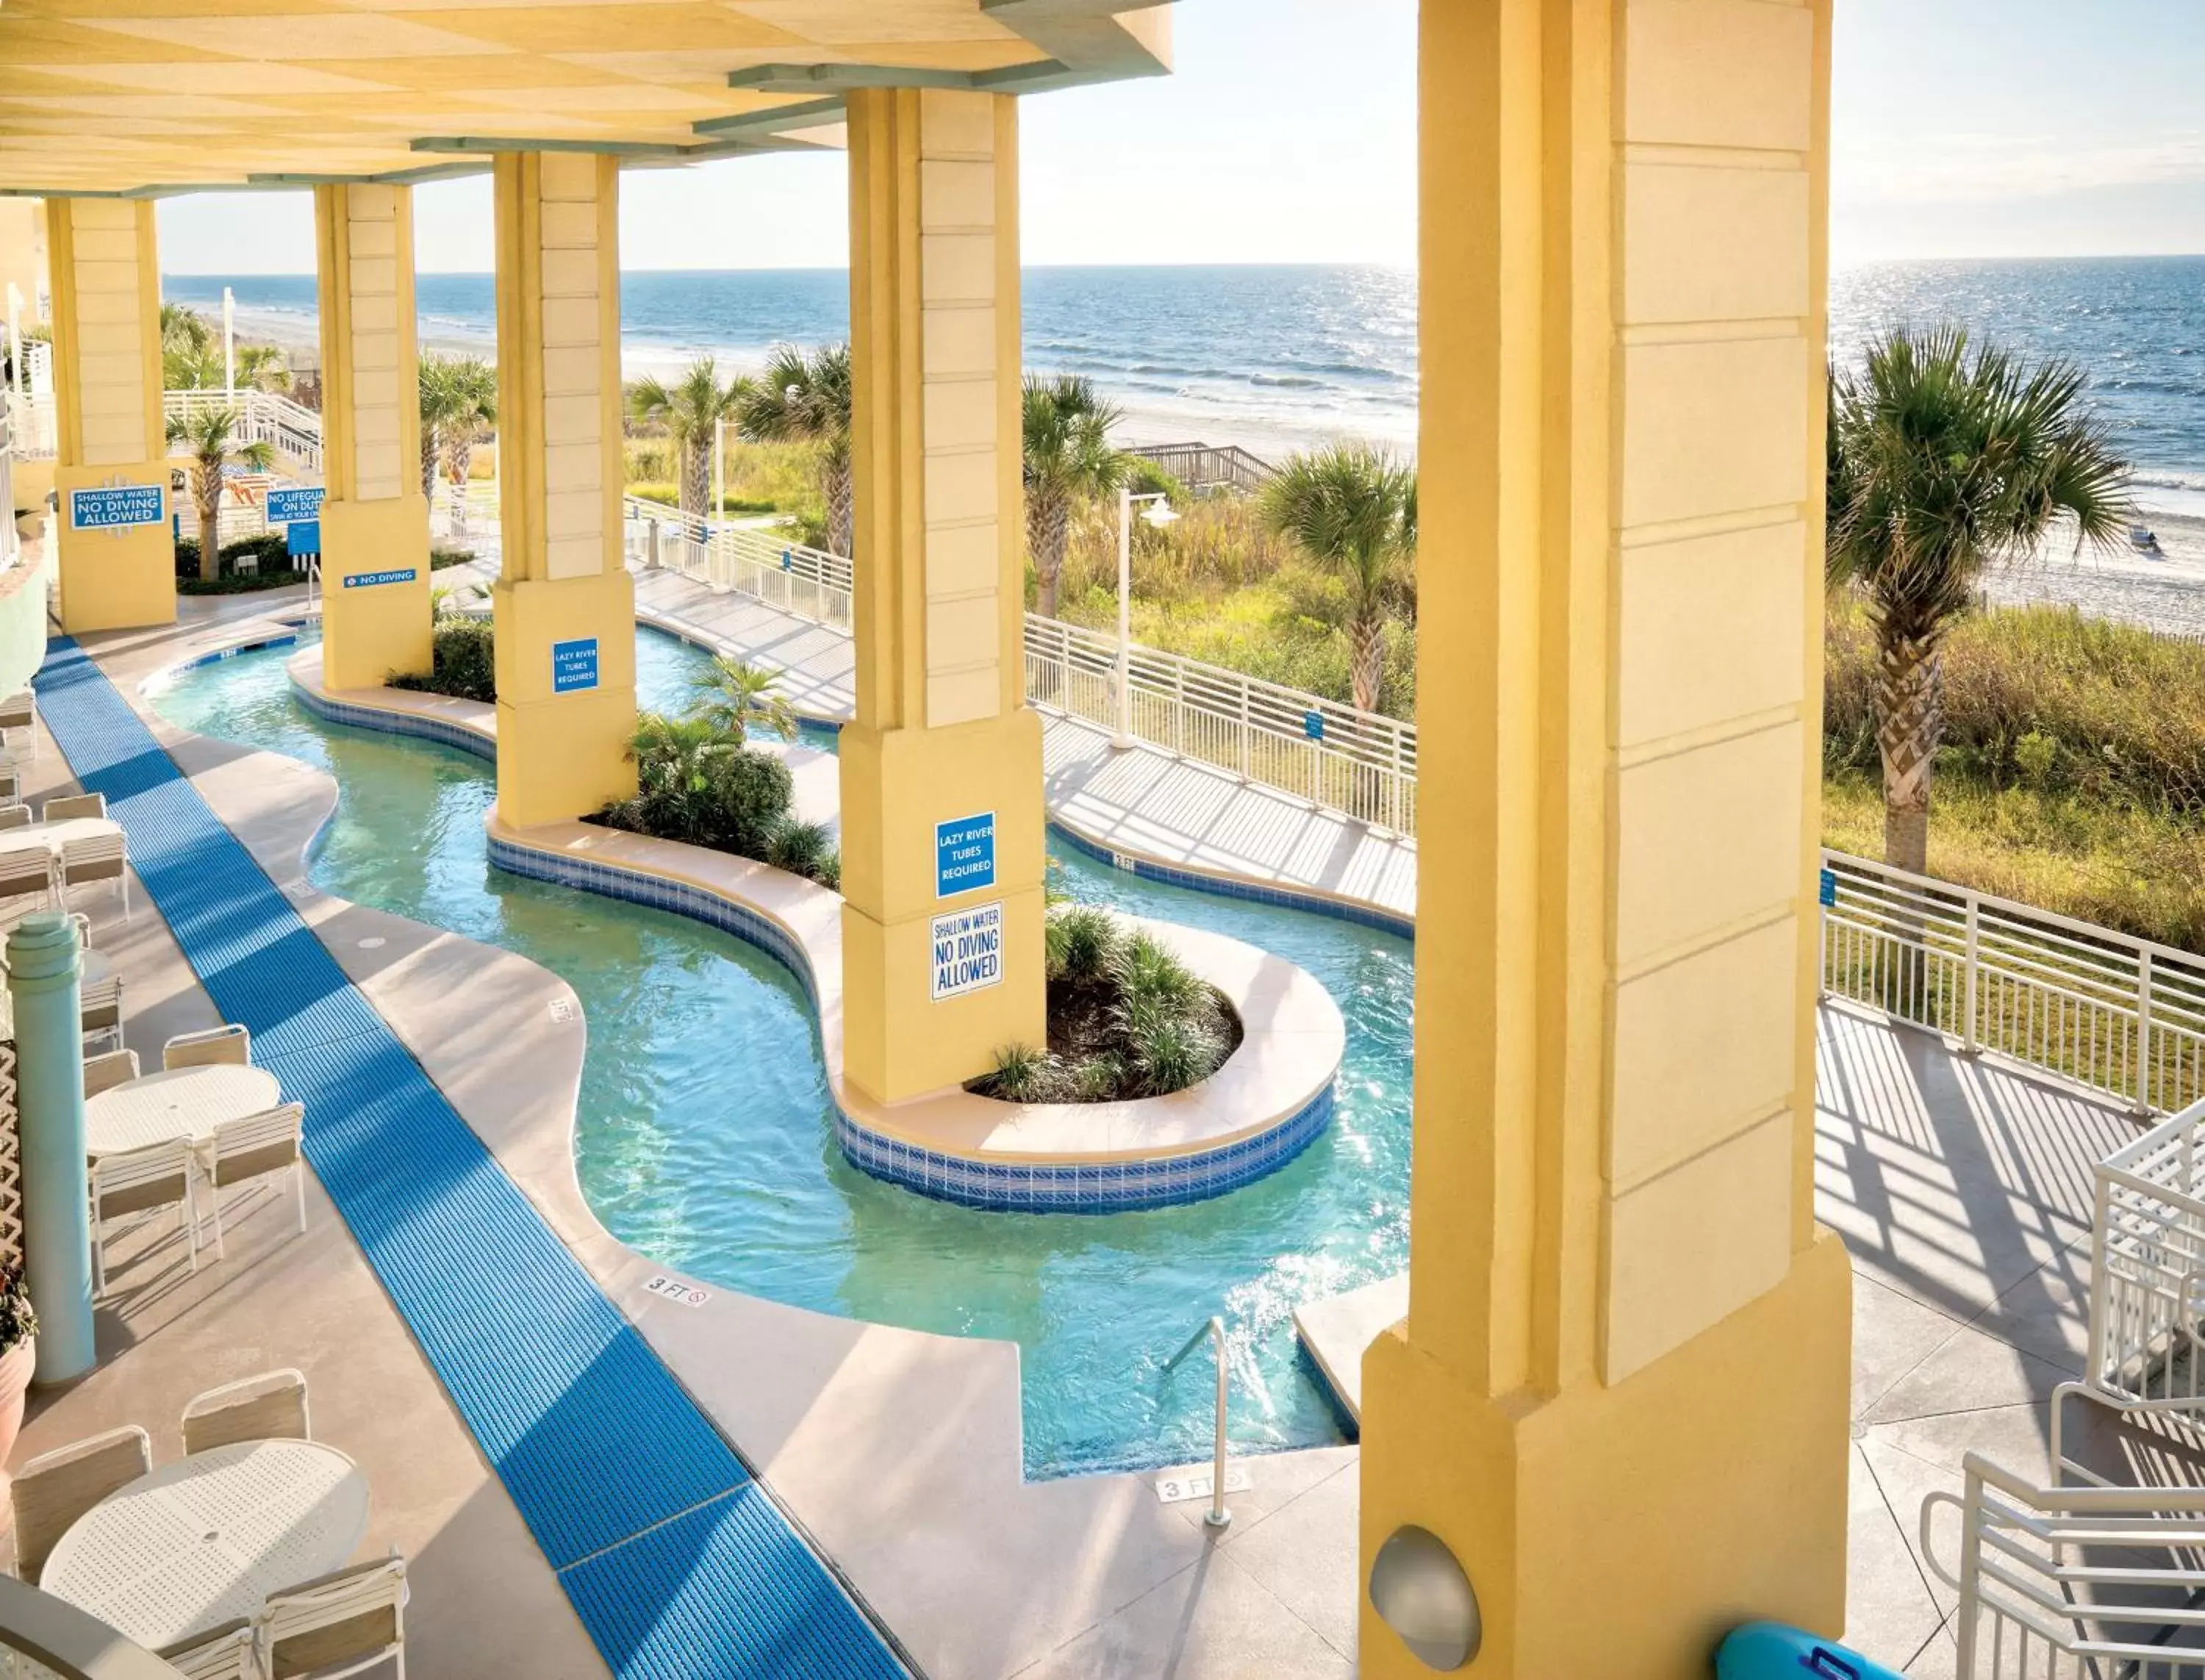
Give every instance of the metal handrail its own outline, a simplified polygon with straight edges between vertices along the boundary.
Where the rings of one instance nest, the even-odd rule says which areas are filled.
[[[1211,1508],[1204,1515],[1206,1526],[1221,1529],[1230,1524],[1232,1515],[1225,1502],[1227,1471],[1227,1430],[1229,1367],[1226,1338],[1221,1317],[1212,1315],[1164,1364],[1162,1374],[1167,1377],[1208,1336],[1214,1347],[1216,1385]]]

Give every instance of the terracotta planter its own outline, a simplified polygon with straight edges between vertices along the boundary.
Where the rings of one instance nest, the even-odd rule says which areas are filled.
[[[13,1448],[23,1421],[26,1393],[33,1375],[35,1361],[35,1338],[25,1339],[0,1357],[0,1463],[4,1463]]]

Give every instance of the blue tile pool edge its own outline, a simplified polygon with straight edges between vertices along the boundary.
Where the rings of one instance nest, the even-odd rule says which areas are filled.
[[[871,1176],[929,1196],[987,1211],[1104,1214],[1182,1205],[1227,1194],[1286,1167],[1322,1132],[1333,1115],[1334,1089],[1329,1084],[1308,1102],[1265,1130],[1216,1149],[1150,1160],[1072,1164],[998,1162],[930,1149],[868,1128],[835,1102],[835,1132],[838,1146],[853,1166]],[[770,955],[797,979],[817,1018],[817,982],[799,943],[773,919],[710,891],[617,864],[579,859],[493,833],[488,843],[490,862],[508,872],[680,915],[732,934]],[[495,758],[495,742],[483,733],[438,719],[339,701],[293,678],[294,692],[310,711],[332,722],[438,741],[482,758]]]
[[[365,994],[343,975],[334,956],[212,809],[104,671],[71,638],[55,637],[37,679],[44,718],[81,787],[107,793],[128,829],[134,818],[145,825],[153,855],[140,876],[203,987],[247,994],[247,971],[283,960],[279,947],[316,953],[335,982],[323,995],[349,1003],[364,1018],[352,1031],[323,1031],[316,1041],[267,1055],[287,1082],[314,1079],[314,1063],[361,1049],[390,1053],[395,1080],[361,1096],[309,1132],[309,1160],[419,1351],[507,1491],[609,1666],[625,1680],[688,1680],[692,1675],[763,1677],[789,1672],[782,1661],[761,1665],[743,1654],[804,1660],[785,1648],[792,1626],[832,1647],[835,1667],[805,1666],[802,1673],[873,1677],[918,1668],[805,1529],[773,1498],[732,1442],[558,1238]],[[538,1437],[540,1418],[516,1442],[502,1446],[483,1434],[483,1423],[462,1389],[482,1378],[455,1365],[450,1338],[419,1318],[422,1306],[401,1291],[408,1280],[377,1244],[389,1241],[391,1184],[348,1185],[342,1152],[360,1147],[330,1140],[402,1100],[407,1076],[466,1138],[505,1194],[507,1214],[516,1213],[612,1327],[614,1343],[588,1356],[593,1370],[624,1344],[621,1363],[639,1377],[655,1368],[669,1398],[690,1415],[691,1430],[724,1454],[730,1471],[702,1484],[704,1497],[641,1519],[634,1528],[607,1529],[603,1541],[565,1558],[556,1553],[534,1507],[537,1485],[550,1473],[553,1486],[561,1481]],[[155,883],[175,862],[158,856],[180,842],[212,845],[196,862],[210,871],[236,870],[229,890],[267,896],[258,910],[264,923],[296,924],[241,953],[207,928],[206,906],[163,905],[163,893],[177,898],[175,882]],[[717,1518],[685,1572],[670,1581],[649,1578],[655,1537],[732,1501],[746,1500],[786,1535],[775,1548],[768,1578],[759,1578],[756,1517],[741,1557],[723,1556],[723,1524]],[[676,1612],[694,1638],[674,1653],[628,1646],[615,1608],[632,1624],[640,1604],[648,1626]],[[153,674],[140,691],[178,671],[296,639],[280,633],[217,650]],[[264,1035],[267,1016],[255,1031],[267,1044],[282,1043],[285,1026],[311,1014],[290,998],[291,1012]],[[564,1318],[556,1302],[534,1327],[537,1339],[556,1343]],[[454,1209],[425,1202],[399,1218],[449,1217]],[[111,700],[120,718],[69,717],[80,706],[98,711]],[[623,1556],[642,1557],[645,1579],[621,1568]],[[637,1404],[651,1398],[630,1379],[621,1388]],[[147,795],[161,796],[164,809],[131,808]],[[681,1449],[654,1435],[645,1444],[663,1451]],[[243,917],[253,908],[233,899],[228,906]],[[339,1153],[318,1161],[317,1142]],[[206,826],[199,835],[190,833],[194,816]],[[661,1584],[669,1588],[661,1599],[649,1589]],[[732,1578],[746,1562],[749,1577]],[[569,1383],[557,1402],[578,1392]],[[600,1434],[600,1449],[616,1445]],[[733,1653],[734,1666],[718,1660]]]

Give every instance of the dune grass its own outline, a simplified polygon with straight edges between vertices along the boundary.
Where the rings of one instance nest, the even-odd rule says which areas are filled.
[[[2205,645],[2053,608],[1993,609],[1963,620],[1945,649],[1947,724],[1935,775],[1929,858],[1930,872],[1947,880],[2192,951],[2205,953]],[[1875,858],[1882,849],[1881,781],[1872,726],[1873,640],[1858,604],[1844,597],[1832,603],[1826,637],[1824,841],[1834,848]]]

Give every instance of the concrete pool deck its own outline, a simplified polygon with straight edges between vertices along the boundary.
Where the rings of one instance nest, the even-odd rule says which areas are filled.
[[[552,1022],[566,988],[530,963],[309,891],[301,911],[593,1274],[618,1282],[615,1299],[930,1676],[1343,1675],[1352,1671],[1357,1451],[1341,1447],[1254,1461],[1257,1483],[1221,1542],[1204,1540],[1198,1505],[1162,1507],[1138,1476],[1025,1485],[1018,1469],[1014,1350],[860,1326],[720,1292],[693,1310],[643,1292],[650,1272],[596,1226],[573,1184],[565,1136],[585,1026]],[[1822,1016],[1817,1210],[1851,1246],[1856,1271],[1851,1644],[1910,1675],[1952,1674],[1951,1597],[1923,1568],[1915,1523],[1923,1493],[1957,1485],[1960,1453],[1982,1449],[2024,1475],[2042,1474],[2049,1387],[2079,1369],[2086,1321],[2090,1163],[2135,1132],[2129,1117],[2059,1086],[1835,1007]],[[544,1676],[603,1672],[544,1564],[327,1203],[318,1196],[306,1238],[257,1203],[239,1226],[264,1244],[186,1285],[174,1246],[127,1263],[99,1372],[59,1394],[40,1394],[17,1458],[122,1420],[146,1422],[165,1457],[181,1398],[223,1378],[282,1362],[304,1364],[315,1385],[318,1433],[361,1457],[377,1498],[374,1544],[398,1543],[418,1562],[412,1662],[420,1675],[499,1673],[516,1650]],[[331,797],[328,779],[291,761],[177,733],[137,709],[278,884],[301,885],[300,849]],[[98,902],[99,942],[124,970],[131,1042],[151,1060],[167,1032],[211,1023],[211,1009],[149,911],[125,927]],[[159,634],[98,638],[99,659],[128,693],[140,675],[241,634],[235,603],[229,613]],[[65,774],[49,747],[33,791]]]
[[[1222,1543],[1203,1532],[1198,1506],[1160,1505],[1145,1475],[1028,1483],[1022,1474],[1016,1348],[859,1324],[716,1290],[698,1307],[675,1303],[645,1287],[660,1272],[599,1227],[576,1187],[568,1144],[585,1026],[566,984],[521,959],[321,894],[306,882],[303,852],[334,795],[329,778],[290,760],[183,733],[163,723],[135,689],[156,670],[255,634],[234,615],[168,632],[93,638],[95,656],[220,816],[285,892],[542,1214],[928,1676],[1235,1674],[1337,1676],[1352,1672],[1353,1583],[1351,1447],[1275,1455],[1255,1462],[1256,1492],[1235,1499],[1240,1518]],[[38,1444],[74,1439],[98,1425],[77,1418],[71,1393],[54,1404]],[[556,1600],[549,1569],[531,1547],[526,1560]],[[169,1373],[187,1393],[217,1379]],[[431,1376],[419,1378],[456,1431]],[[424,1633],[420,1673],[437,1672]],[[594,1672],[547,1662],[532,1673]],[[253,1368],[288,1356],[275,1347]]]

